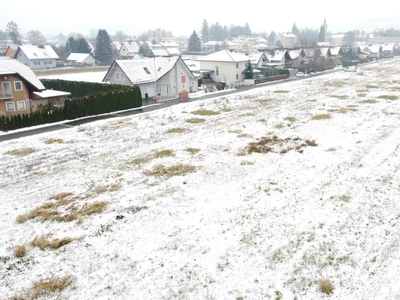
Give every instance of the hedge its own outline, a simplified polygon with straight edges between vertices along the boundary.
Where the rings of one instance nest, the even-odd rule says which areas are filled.
[[[82,95],[66,99],[64,107],[53,110],[43,110],[28,114],[17,115],[9,117],[0,116],[0,130],[4,131],[57,122],[101,114],[138,107],[142,107],[142,98],[139,86],[110,85],[95,83],[80,82],[57,80],[41,80],[47,89],[52,88],[59,90],[68,90],[67,87],[77,95]],[[83,92],[88,94],[82,96]]]

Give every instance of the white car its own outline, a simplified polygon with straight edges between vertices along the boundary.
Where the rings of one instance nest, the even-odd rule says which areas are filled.
[[[357,66],[347,66],[349,67],[345,67],[344,70],[346,72],[356,72],[357,70]]]
[[[294,75],[297,77],[304,77],[305,73],[303,72],[298,72]]]

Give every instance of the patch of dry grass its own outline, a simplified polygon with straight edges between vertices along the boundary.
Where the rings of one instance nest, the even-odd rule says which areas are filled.
[[[158,158],[169,157],[174,156],[174,154],[173,150],[167,149],[163,150],[157,151],[154,153],[154,158]]]
[[[200,110],[196,110],[192,112],[192,114],[197,115],[206,116],[215,115],[219,115],[220,113],[216,111],[203,109],[198,109]]]
[[[270,99],[257,99],[256,101],[261,104],[265,104],[270,102]]]
[[[189,148],[191,147],[185,149],[185,151],[189,152],[191,154],[196,154],[200,152],[201,150],[197,148]]]
[[[54,196],[49,199],[54,201],[49,201],[25,214],[17,216],[16,222],[20,224],[33,219],[37,219],[43,222],[46,221],[69,222],[76,220],[81,220],[85,217],[93,214],[103,212],[107,206],[107,202],[101,202],[97,201],[92,203],[81,204],[80,202],[84,200],[95,196],[106,191],[114,191],[120,188],[118,182],[116,185],[100,186],[102,187],[96,186],[84,196],[76,196],[71,193],[61,193]]]
[[[176,128],[171,128],[166,131],[166,133],[184,133],[188,131],[187,129],[178,127]]]
[[[246,133],[242,133],[236,136],[239,138],[248,138],[253,136],[251,135]]]
[[[284,120],[287,121],[292,122],[292,123],[297,121],[298,120],[294,117],[285,117]]]
[[[190,119],[186,119],[185,122],[193,124],[202,123],[206,121],[206,119],[200,118],[188,118]]]
[[[303,148],[309,146],[314,147],[318,145],[314,140],[308,140],[302,141],[299,137],[282,139],[274,135],[275,136],[269,137],[261,137],[258,141],[249,143],[246,149],[248,154],[255,153],[268,153],[270,152],[284,154],[288,152],[293,150],[303,154]]]
[[[366,97],[367,95],[367,93],[358,93],[357,96],[360,97]]]
[[[348,98],[348,96],[346,95],[329,95],[329,97],[336,98],[337,99],[344,100]]]
[[[327,85],[335,87],[341,87],[345,85],[346,85],[346,81],[342,80],[334,80]]]
[[[274,128],[279,129],[283,129],[285,126],[281,123],[278,124],[274,126],[276,127]]]
[[[359,103],[368,104],[374,104],[379,102],[377,100],[369,99],[367,100],[358,101]]]
[[[155,166],[150,170],[146,170],[144,173],[149,176],[155,176],[168,177],[184,175],[185,174],[196,171],[196,167],[192,165],[184,164],[178,164],[167,167],[163,165],[160,164]]]
[[[392,95],[381,95],[377,97],[380,99],[391,100],[398,100],[398,96]]]
[[[221,112],[231,112],[232,110],[232,108],[228,107],[223,107],[221,110]]]
[[[328,294],[328,295],[333,293],[334,287],[332,283],[328,280],[324,280],[319,280],[318,282],[319,288],[322,293]]]
[[[285,90],[275,90],[274,93],[282,94],[284,93],[288,93],[291,91]]]
[[[330,114],[318,114],[320,115],[315,115],[310,119],[315,120],[324,120],[329,119],[331,118]]]
[[[74,241],[75,240],[71,238],[53,239],[49,239],[49,235],[42,235],[37,237],[30,243],[32,247],[37,247],[41,249],[42,251],[46,249],[54,249],[52,250],[58,249]]]
[[[102,131],[115,130],[121,129],[127,127],[129,127],[135,125],[134,123],[133,123],[129,120],[118,120],[120,121],[110,123],[106,125],[100,127]]]
[[[60,143],[64,143],[64,140],[59,138],[55,139],[53,138],[49,138],[51,139],[47,139],[43,142],[46,144],[51,144]]]
[[[326,111],[336,113],[343,113],[341,114],[348,113],[350,111],[355,111],[355,109],[349,108],[341,108],[337,109],[329,109]]]
[[[154,158],[150,156],[141,156],[143,157],[139,157],[131,160],[126,163],[129,165],[136,165],[136,166],[145,164],[149,162]]]
[[[22,148],[20,149],[16,149],[8,151],[3,154],[7,155],[22,156],[26,156],[35,152],[37,152],[37,149],[31,148]]]
[[[369,84],[365,86],[367,87],[365,88],[370,89],[375,89],[380,87],[381,86]]]
[[[14,249],[14,253],[15,257],[20,258],[24,257],[26,255],[27,251],[26,246],[24,245],[17,245]]]

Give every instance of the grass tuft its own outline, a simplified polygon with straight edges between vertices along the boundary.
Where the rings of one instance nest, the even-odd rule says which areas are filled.
[[[4,154],[8,155],[21,156],[25,156],[35,152],[37,152],[37,150],[33,148],[20,148],[22,149],[17,149],[5,152]]]
[[[220,114],[219,112],[210,110],[202,109],[194,111],[191,113],[195,115],[207,116],[212,115],[216,115]]]
[[[282,93],[280,94],[285,93],[289,93],[289,91],[287,90],[277,90],[273,92],[276,93]]]
[[[188,130],[184,128],[180,128],[178,127],[176,128],[172,128],[166,131],[166,133],[183,133],[188,131]]]
[[[64,143],[64,140],[59,138],[58,139],[54,139],[53,138],[45,140],[45,142],[43,143],[48,144],[63,143]]]
[[[163,165],[157,165],[152,168],[152,170],[149,170],[145,171],[145,175],[152,176],[163,176],[167,177],[178,176],[183,175],[190,172],[194,172],[196,169],[196,167],[192,165],[182,164],[176,164],[178,165],[174,165],[167,167]]]
[[[174,154],[173,150],[165,149],[167,150],[161,150],[154,153],[154,157],[157,158],[169,157],[174,156]]]
[[[191,118],[184,120],[188,123],[195,124],[205,122],[206,120],[202,118]]]
[[[26,255],[27,251],[26,246],[24,245],[17,245],[14,249],[14,253],[15,257],[20,258],[24,257]]]
[[[30,291],[30,299],[35,299],[40,297],[49,296],[50,294],[63,291],[66,288],[73,282],[72,276],[66,276],[62,277],[52,277],[40,280],[34,283]]]
[[[284,120],[291,122],[295,122],[298,120],[294,117],[285,117]]]
[[[200,152],[201,150],[197,148],[186,148],[185,151],[189,152],[191,154],[196,154]]]
[[[46,249],[54,249],[52,250],[58,249],[72,242],[74,239],[71,238],[53,239],[52,240],[48,239],[48,235],[42,235],[37,237],[31,242],[31,246],[40,248],[42,251]]]
[[[392,95],[381,95],[377,97],[380,99],[391,100],[398,100],[398,96]]]
[[[379,102],[377,100],[369,99],[367,100],[358,101],[360,102],[358,103],[369,104],[374,104]]]
[[[319,114],[321,115],[316,115],[312,117],[312,120],[322,120],[329,119],[331,118],[330,114]]]
[[[318,283],[319,287],[321,291],[322,292],[329,295],[333,293],[334,287],[332,283],[328,280],[319,280]]]

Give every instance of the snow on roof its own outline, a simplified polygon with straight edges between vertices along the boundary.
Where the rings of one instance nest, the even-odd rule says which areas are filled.
[[[162,48],[160,49],[152,49],[151,52],[152,52],[154,56],[169,56],[169,54],[166,49]]]
[[[20,51],[21,51],[25,54],[28,59],[58,59],[59,57],[50,45],[38,46],[29,45],[25,46],[19,46]]]
[[[241,43],[245,42],[266,43],[267,43],[267,40],[264,38],[258,35],[239,35],[235,36],[232,36],[226,39],[232,42],[241,42]]]
[[[186,65],[196,78],[201,78],[202,76],[200,71],[200,67],[198,63],[191,59],[187,57],[182,57],[182,59]]]
[[[295,59],[299,57],[301,54],[303,50],[301,49],[293,49],[291,50],[287,50],[287,52],[291,59]]]
[[[290,32],[279,32],[278,34],[283,36],[287,38],[297,38],[297,36]]]
[[[252,64],[258,64],[258,63],[262,58],[263,56],[267,57],[266,56],[264,52],[252,52],[247,56],[249,57]]]
[[[181,54],[179,50],[176,48],[167,48],[166,50],[169,55],[179,55]]]
[[[163,42],[159,43],[152,45],[152,49],[153,47],[156,48],[178,48],[179,46],[179,44],[172,42]]]
[[[393,51],[395,44],[396,43],[390,43],[382,45],[382,51]]]
[[[9,74],[16,73],[32,85],[38,90],[45,90],[44,86],[34,73],[29,67],[15,59],[13,59],[9,57],[0,57],[0,72],[5,72],[3,73],[11,72],[13,73],[7,73]]]
[[[262,43],[258,43],[260,44],[257,44],[251,47],[254,49],[268,49],[268,45]]]
[[[379,51],[381,47],[380,45],[376,44],[372,45],[370,45],[366,46],[363,50],[367,50],[372,53],[379,53]]]
[[[37,92],[36,92],[31,93],[39,98],[52,98],[54,97],[67,96],[72,94],[69,92],[54,90],[43,90],[45,91]]]
[[[67,61],[74,61],[80,63],[84,62],[89,56],[92,56],[88,53],[72,53],[68,56]]]
[[[219,45],[220,46],[224,45],[231,46],[237,46],[236,44],[230,41],[226,40],[224,41],[209,41],[203,44],[203,46],[215,46]]]
[[[328,55],[329,47],[320,47],[319,50],[321,56],[326,56]]]
[[[277,49],[279,50],[275,50],[273,54],[270,52],[266,52],[267,57],[269,61],[273,62],[274,61],[281,61],[285,55],[286,54],[286,50],[284,49]]]
[[[139,51],[139,45],[135,42],[123,42],[122,45],[124,45],[130,54],[131,53],[138,53]]]
[[[338,55],[341,49],[341,47],[339,46],[333,46],[335,47],[331,47],[330,50],[330,54],[334,56]]]
[[[180,57],[178,56],[174,57],[163,57],[145,58],[126,60],[117,60],[111,65],[110,69],[114,68],[114,64],[117,64],[127,77],[133,84],[138,83],[152,82],[156,81],[162,77],[170,71],[174,67]],[[108,74],[106,74],[106,78]]]
[[[247,56],[226,50],[222,50],[211,54],[197,59],[199,61],[210,61],[229,62],[239,62],[248,61],[249,59]]]
[[[113,41],[112,43],[115,48],[119,51],[121,47],[121,43],[118,41]]]

